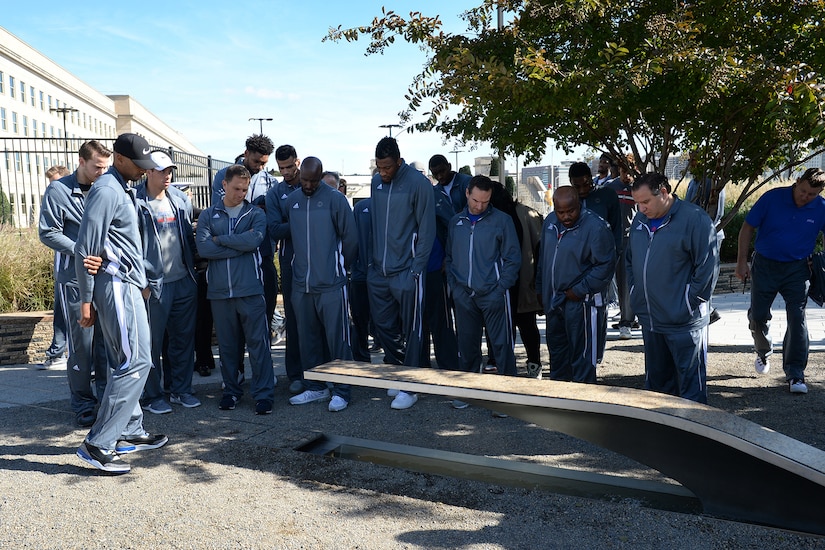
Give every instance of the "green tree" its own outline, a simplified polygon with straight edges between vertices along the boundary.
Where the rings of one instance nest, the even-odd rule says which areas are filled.
[[[14,226],[14,221],[12,207],[8,198],[1,186],[0,187],[0,225],[7,225]]]
[[[453,34],[443,32],[441,19],[416,12],[405,18],[386,10],[369,25],[348,29],[331,29],[328,38],[352,40],[368,36],[367,53],[379,53],[397,38],[420,45],[429,55],[423,71],[412,80],[402,118],[416,131],[436,130],[451,140],[487,141],[504,154],[526,155],[529,162],[541,157],[550,138],[567,152],[582,145],[618,156],[631,150],[641,171],[664,171],[668,158],[694,149],[697,161],[694,175],[711,181],[716,195],[729,181],[744,185],[735,209],[768,179],[761,174],[792,169],[823,149],[825,139],[823,72],[825,53],[824,0],[730,2],[721,0],[688,1],[658,0],[483,0],[480,6],[463,14],[469,32]],[[504,9],[506,23],[495,29],[497,7]]]
[[[471,176],[472,176],[472,171],[470,166],[469,165],[465,165],[459,169],[459,173],[465,174]]]
[[[492,157],[490,166],[490,170],[489,175],[491,179],[496,179],[500,174],[500,161],[499,157]]]

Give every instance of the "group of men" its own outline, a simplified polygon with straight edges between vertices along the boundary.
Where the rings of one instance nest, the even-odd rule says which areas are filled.
[[[266,135],[251,136],[241,157],[214,177],[212,203],[194,221],[191,200],[171,184],[175,164],[165,152],[152,149],[141,135],[123,133],[110,151],[95,140],[82,144],[78,170],[51,183],[45,194],[40,222],[41,240],[55,251],[57,305],[66,319],[69,385],[78,424],[92,427],[76,454],[98,469],[121,474],[131,469],[120,455],[163,446],[169,438],[143,430],[143,409],[160,414],[171,411],[170,403],[194,408],[201,404],[192,391],[198,283],[196,257],[207,261],[208,297],[215,324],[224,387],[219,409],[233,411],[243,395],[244,348],[249,353],[255,414],[272,413],[276,386],[270,350],[270,329],[279,284],[273,256],[277,250],[286,325],[285,365],[293,406],[327,400],[330,412],[345,410],[351,399],[350,387],[304,381],[303,372],[332,359],[370,361],[366,335],[371,332],[387,363],[429,367],[431,334],[439,367],[484,373],[481,349],[484,331],[497,374],[516,375],[513,311],[510,294],[527,265],[535,267],[535,291],[546,316],[551,379],[593,383],[605,346],[609,286],[621,263],[630,317],[622,316],[622,326],[638,317],[644,339],[646,388],[707,402],[706,368],[709,303],[719,270],[717,233],[714,222],[702,208],[675,197],[665,176],[652,173],[617,180],[625,203],[629,194],[638,210],[632,217],[621,211],[614,178],[596,187],[588,166],[578,162],[570,167],[570,183],[554,191],[554,210],[544,221],[535,258],[524,244],[524,229],[491,203],[499,184],[486,177],[457,174],[443,155],[434,155],[428,165],[436,184],[402,158],[395,138],[379,140],[370,197],[352,208],[318,158],[299,159],[293,146],[275,147]],[[803,305],[797,301],[809,237],[794,251],[785,246],[768,198],[758,201],[741,232],[737,275],[754,279],[750,317],[757,350],[756,371],[767,372],[771,347],[767,329],[773,295],[781,292],[790,306],[784,365],[792,392],[803,393],[807,342]],[[782,195],[784,214],[796,214],[814,239],[825,224],[825,199],[818,197],[825,175],[808,173]],[[417,402],[416,394],[389,389],[393,409],[407,409]],[[748,270],[745,251],[757,226],[757,262]],[[279,182],[264,169],[273,151],[282,177]],[[172,366],[164,373],[162,357]]]

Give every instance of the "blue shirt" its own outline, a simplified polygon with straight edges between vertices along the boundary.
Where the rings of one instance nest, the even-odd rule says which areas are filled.
[[[806,205],[798,208],[794,202],[792,187],[783,187],[769,190],[757,201],[748,214],[745,221],[758,230],[755,241],[755,251],[768,259],[783,262],[796,261],[812,255],[818,234],[825,229],[825,198],[818,196]]]

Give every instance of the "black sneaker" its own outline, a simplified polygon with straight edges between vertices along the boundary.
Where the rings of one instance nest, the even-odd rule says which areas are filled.
[[[266,400],[261,400],[257,401],[256,405],[255,414],[258,415],[262,415],[271,414],[273,409],[273,402],[265,399]]]
[[[94,410],[80,412],[76,414],[76,421],[79,427],[91,427],[95,423],[96,419],[96,414]]]
[[[134,436],[118,440],[116,447],[116,452],[120,454],[125,454],[145,450],[157,449],[165,445],[168,441],[168,436],[161,434],[152,435],[147,433],[140,436]]]
[[[238,398],[234,396],[228,394],[224,394],[219,404],[219,410],[233,410],[235,409]]]
[[[116,452],[103,450],[85,441],[84,441],[78,449],[76,453],[79,458],[96,468],[106,472],[117,473],[128,473],[131,469],[129,464],[123,461]]]

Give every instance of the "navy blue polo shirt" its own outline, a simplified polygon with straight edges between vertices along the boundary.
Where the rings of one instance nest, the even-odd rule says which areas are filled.
[[[825,198],[818,196],[808,204],[800,208],[796,206],[793,200],[792,187],[783,187],[768,191],[758,200],[746,217],[746,222],[758,229],[755,242],[755,250],[761,255],[771,260],[785,262],[803,259],[812,254],[819,232],[825,230]]]

